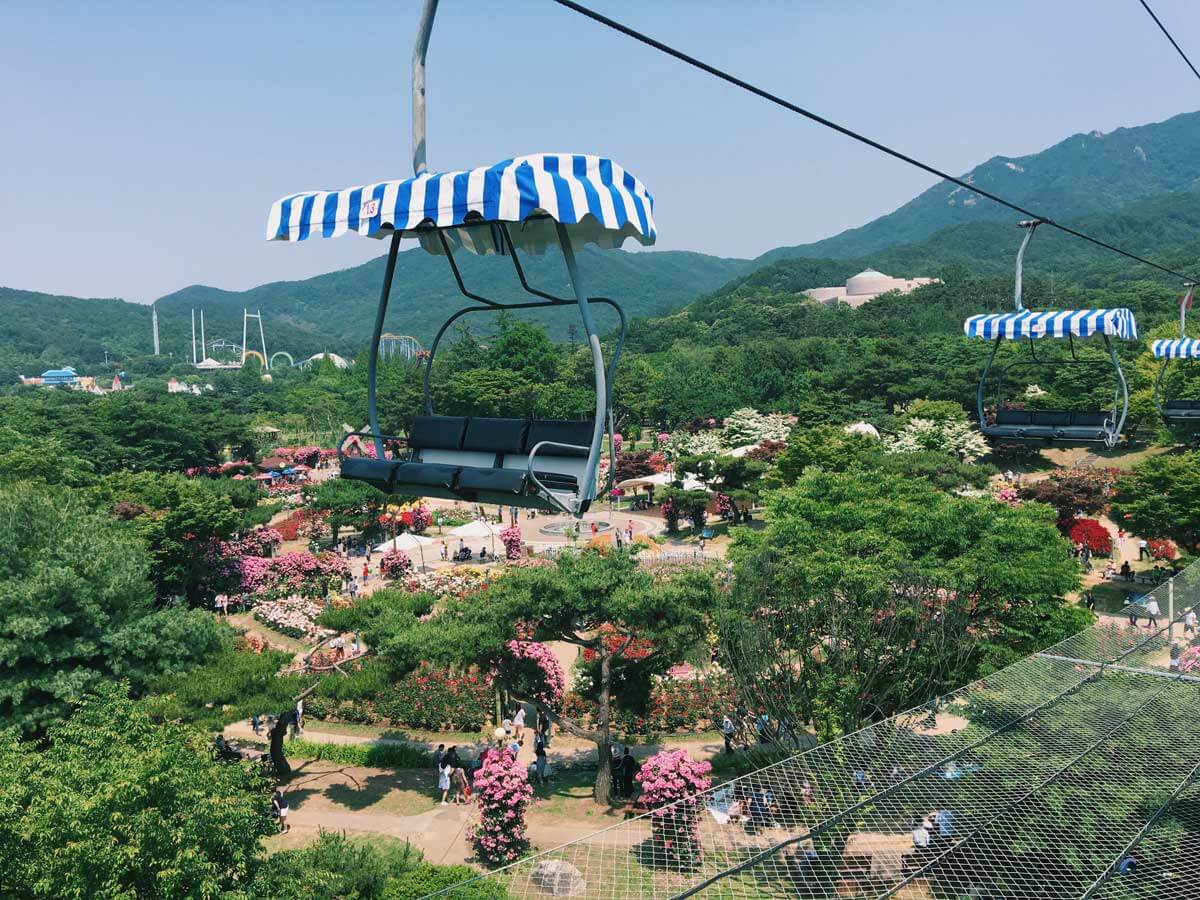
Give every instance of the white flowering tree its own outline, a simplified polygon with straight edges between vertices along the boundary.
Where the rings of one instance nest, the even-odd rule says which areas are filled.
[[[987,450],[986,442],[978,430],[967,421],[947,419],[937,420],[913,416],[907,420],[899,432],[887,441],[886,448],[889,453],[910,453],[924,451],[936,451],[954,454],[961,460],[968,461],[982,456]]]
[[[720,434],[721,443],[728,448],[758,444],[765,440],[786,440],[790,432],[790,426],[787,416],[781,413],[773,413],[763,414],[749,407],[736,410],[726,417],[724,427]]]

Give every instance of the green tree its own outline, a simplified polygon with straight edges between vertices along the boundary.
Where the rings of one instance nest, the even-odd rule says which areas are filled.
[[[116,684],[108,682],[83,699],[71,716],[49,730],[44,751],[16,741],[12,734],[0,737],[0,840],[5,862],[0,868],[0,895],[15,898],[209,898],[238,892],[249,883],[259,859],[260,841],[273,827],[263,812],[271,788],[243,766],[215,761],[207,738],[183,725],[156,723]]]
[[[760,532],[738,531],[731,553],[735,566],[734,588],[722,629],[723,643],[741,681],[757,705],[769,706],[796,731],[811,718],[826,736],[890,714],[1065,637],[1090,622],[1088,613],[1064,607],[1061,597],[1076,584],[1077,574],[1049,509],[1036,504],[1014,509],[991,500],[950,496],[927,482],[885,474],[863,479],[857,472],[829,473],[814,469],[804,474],[794,486],[768,496],[767,527]]]
[[[111,669],[107,640],[151,611],[153,593],[147,579],[147,558],[139,542],[109,519],[90,512],[76,498],[28,485],[0,486],[0,727],[12,727],[25,734],[37,733],[64,716],[70,704],[96,685]]]
[[[38,433],[28,434],[6,425],[0,425],[0,481],[38,481],[48,484],[78,488],[86,486],[94,480],[94,467],[87,459],[70,451],[61,439],[53,435]]]
[[[344,527],[366,529],[374,526],[374,519],[386,499],[385,495],[375,488],[362,482],[342,479],[328,479],[305,488],[305,497],[308,508],[320,512],[327,512],[333,542],[337,542],[340,530]]]
[[[1128,532],[1145,536],[1170,538],[1190,552],[1194,551],[1200,543],[1200,452],[1192,451],[1174,455],[1152,457],[1136,467],[1128,474],[1118,478],[1112,505],[1114,518]]]
[[[564,731],[595,743],[601,764],[609,759],[612,742],[612,691],[614,674],[634,646],[642,658],[647,650],[668,665],[683,658],[705,635],[715,597],[712,575],[697,569],[661,582],[639,568],[632,554],[588,552],[560,557],[554,566],[515,570],[491,586],[484,595],[448,603],[435,617],[401,633],[382,651],[402,667],[413,668],[424,660],[444,665],[489,665],[503,653],[505,642],[519,637],[541,641],[563,641],[587,651],[599,662],[596,689],[598,712],[594,727],[587,728],[554,710],[546,710]],[[611,785],[610,767],[600,764],[593,792],[596,803],[608,803]],[[514,694],[529,703],[516,684]]]

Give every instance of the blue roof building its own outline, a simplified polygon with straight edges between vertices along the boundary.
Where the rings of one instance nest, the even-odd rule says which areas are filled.
[[[42,374],[42,380],[44,385],[73,385],[77,383],[78,377],[76,370],[68,366],[57,369],[48,370]]]

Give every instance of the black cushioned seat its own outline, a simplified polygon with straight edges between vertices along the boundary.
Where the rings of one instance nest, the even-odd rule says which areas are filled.
[[[481,491],[485,492],[521,495],[525,492],[526,482],[526,474],[523,470],[511,469],[489,469],[470,467],[463,467],[458,478],[457,489],[464,494]]]
[[[409,485],[441,488],[447,490],[453,490],[462,467],[432,463],[417,463],[411,462],[399,464],[396,469],[394,479],[397,489],[403,492],[402,485]]]
[[[380,490],[390,492],[395,480],[395,472],[400,463],[394,460],[385,459],[381,460],[363,457],[346,457],[341,462],[341,477],[356,480],[368,482]]]
[[[481,418],[473,417],[467,422],[461,448],[466,451],[479,451],[508,454],[518,454],[523,451],[526,433],[529,423],[522,419],[492,418]]]
[[[1109,414],[1103,411],[1036,410],[1030,411],[1002,409],[997,411],[995,423],[983,429],[985,436],[997,441],[1041,443],[1077,443],[1086,444],[1104,442],[1107,436],[1106,423],[1109,419]]]
[[[467,421],[465,417],[438,416],[415,416],[410,426],[408,436],[408,445],[416,450],[425,449],[441,449],[456,450],[461,448]]]
[[[594,422],[590,420],[534,420],[530,423],[525,442],[525,452],[530,452],[539,443],[545,441],[581,446],[579,450],[563,447],[545,447],[538,452],[538,456],[554,456],[587,457],[594,430]]]
[[[544,472],[534,471],[537,478],[550,490],[561,492],[574,492],[578,490],[578,481],[576,477],[567,473]]]
[[[1192,399],[1167,400],[1163,405],[1165,410],[1171,413],[1176,413],[1200,415],[1200,400]]]
[[[1031,413],[1025,410],[1007,409],[1001,409],[996,412],[995,425],[1028,425],[1031,421]]]

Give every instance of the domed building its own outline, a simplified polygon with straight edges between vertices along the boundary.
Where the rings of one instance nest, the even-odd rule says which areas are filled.
[[[854,307],[860,306],[887,292],[897,291],[905,295],[920,286],[935,283],[938,279],[919,277],[910,279],[894,278],[873,269],[867,269],[849,278],[844,286],[814,288],[804,292],[814,300],[830,305],[841,303]]]

